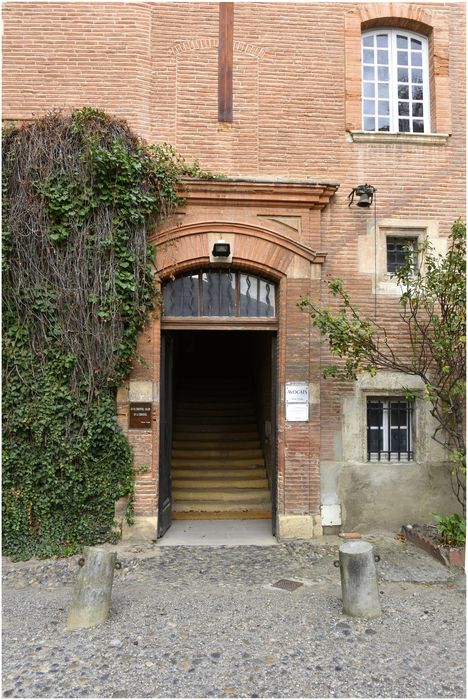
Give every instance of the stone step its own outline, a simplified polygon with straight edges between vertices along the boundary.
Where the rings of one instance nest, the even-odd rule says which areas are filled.
[[[180,474],[173,475],[172,484],[173,490],[177,491],[181,489],[196,489],[204,492],[207,489],[222,489],[223,491],[227,489],[259,489],[268,490],[268,482],[266,478],[245,478],[229,475],[215,478],[211,476],[198,478],[182,478]]]
[[[172,449],[172,458],[189,458],[193,457],[198,460],[206,458],[215,458],[227,460],[231,458],[235,459],[240,458],[250,458],[255,459],[264,457],[261,449],[244,449],[240,448],[230,449],[223,449]]]
[[[196,432],[175,432],[173,437],[174,441],[174,445],[179,442],[183,442],[187,441],[194,442],[211,442],[230,441],[234,443],[242,441],[243,442],[258,441],[258,430],[253,430],[250,432],[239,432],[233,433],[228,431],[226,432],[204,432],[200,433]]]
[[[199,434],[200,433],[229,433],[236,434],[255,431],[257,435],[258,432],[252,423],[230,423],[224,420],[222,423],[215,423],[211,422],[208,424],[183,423],[179,422],[174,423],[174,427],[176,431],[186,433],[191,432]]]
[[[191,510],[181,511],[172,511],[172,520],[232,520],[236,519],[241,520],[249,520],[258,519],[271,520],[272,516],[271,508],[267,509],[262,509],[250,508],[244,511],[236,510],[214,511],[200,511],[195,504]]]
[[[206,425],[208,426],[224,424],[228,425],[249,423],[251,428],[256,427],[255,416],[253,413],[242,412],[236,413],[226,413],[218,412],[210,414],[201,412],[180,414],[175,411],[174,418],[174,424],[177,425],[181,423],[195,426]]]
[[[174,440],[173,445],[173,450],[190,450],[196,452],[196,451],[217,450],[236,450],[241,444],[243,450],[260,450],[260,440],[238,441],[232,441],[229,439],[220,439],[218,440],[203,441],[185,440]]]
[[[225,468],[209,467],[205,468],[191,467],[172,467],[171,472],[173,479],[192,478],[213,478],[229,476],[245,479],[265,478],[266,471],[264,467],[258,467],[254,466],[249,468],[237,467],[230,468],[226,467]]]
[[[193,512],[202,513],[231,513],[246,512],[244,513],[263,511],[266,515],[261,517],[271,517],[271,503],[269,499],[262,503],[227,503],[223,501],[213,501],[202,503],[198,501],[181,501],[173,503],[173,513]]]
[[[213,501],[224,503],[224,502],[233,503],[270,503],[270,494],[268,489],[247,489],[224,488],[220,489],[216,488],[211,489],[185,488],[173,489],[172,493],[174,502],[185,501],[210,502]]]
[[[222,460],[218,458],[209,458],[197,459],[185,457],[172,458],[172,467],[193,467],[198,469],[213,468],[223,469],[224,468],[242,467],[246,468],[251,467],[265,467],[265,462],[263,458],[231,458],[228,460]]]
[[[199,397],[191,399],[186,397],[179,399],[174,402],[175,408],[180,409],[186,408],[191,410],[198,407],[213,410],[238,409],[245,408],[251,410],[255,407],[251,399],[228,396],[221,398],[214,398],[204,395]]]

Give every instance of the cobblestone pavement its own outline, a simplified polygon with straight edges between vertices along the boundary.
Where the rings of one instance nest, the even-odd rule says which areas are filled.
[[[332,565],[338,554],[338,540],[331,538],[325,544],[291,543],[274,546],[201,547],[120,546],[116,548],[123,568],[115,573],[111,612],[106,623],[90,630],[66,631],[66,620],[78,567],[76,558],[20,563],[3,562],[3,696],[9,697],[390,697],[465,697],[465,579],[462,573],[445,568],[422,551],[385,533],[367,537],[382,558],[377,568],[383,616],[375,620],[356,619],[342,615],[339,570]],[[304,584],[292,592],[273,587],[279,579],[290,579]]]

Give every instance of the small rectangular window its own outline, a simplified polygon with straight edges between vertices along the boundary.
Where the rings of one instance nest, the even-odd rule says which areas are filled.
[[[387,236],[386,240],[387,254],[387,273],[395,273],[405,264],[409,257],[411,257],[413,269],[416,270],[417,260],[417,237]]]
[[[407,400],[402,397],[384,398],[370,396],[367,400],[367,460],[373,462],[392,462],[409,461],[413,459],[412,442],[412,424],[413,402]]]

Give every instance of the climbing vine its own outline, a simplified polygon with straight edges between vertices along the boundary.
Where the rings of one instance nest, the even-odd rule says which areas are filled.
[[[136,358],[137,336],[159,301],[152,266],[155,251],[147,242],[147,234],[159,219],[168,215],[179,201],[178,188],[183,174],[200,174],[196,164],[191,171],[180,156],[168,145],[148,147],[132,133],[127,124],[95,109],[84,108],[67,115],[57,111],[22,126],[6,129],[3,142],[3,552],[15,558],[73,554],[81,545],[113,540],[114,501],[133,490],[132,451],[115,418],[115,390],[129,372]]]

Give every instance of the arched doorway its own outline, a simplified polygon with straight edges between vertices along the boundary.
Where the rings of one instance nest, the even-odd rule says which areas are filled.
[[[158,537],[162,536],[174,519],[246,519],[271,518],[274,531],[276,520],[276,408],[277,287],[274,281],[243,270],[211,267],[191,270],[163,284],[164,309],[161,323],[160,452]]]

